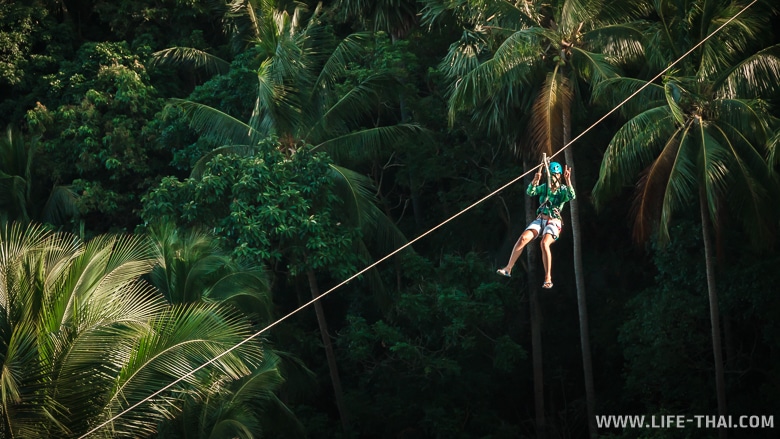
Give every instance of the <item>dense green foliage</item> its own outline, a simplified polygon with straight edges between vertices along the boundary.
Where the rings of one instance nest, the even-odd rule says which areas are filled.
[[[556,151],[643,85],[649,87],[575,142],[579,235],[589,317],[596,415],[636,415],[773,415],[780,424],[780,305],[777,242],[780,40],[773,32],[780,19],[773,1],[761,0],[658,79],[650,80],[748,4],[734,0],[644,1],[375,0],[269,1],[154,0],[80,1],[0,1],[0,296],[0,437],[175,437],[446,438],[589,437],[588,404],[583,374],[572,223],[553,247],[555,288],[539,296],[543,377],[533,368],[533,291],[525,257],[509,280],[494,275],[525,225],[526,189],[519,182],[472,209],[309,307],[299,307],[527,170],[522,167]],[[600,436],[714,438],[716,429],[599,429]],[[542,379],[545,428],[539,429],[534,378]],[[775,429],[728,431],[730,437],[776,437]],[[717,384],[713,340],[722,347],[723,385]]]

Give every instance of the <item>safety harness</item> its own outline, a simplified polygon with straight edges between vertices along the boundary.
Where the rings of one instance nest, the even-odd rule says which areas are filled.
[[[550,219],[558,219],[561,224],[551,223],[558,228],[558,236],[560,236],[563,224],[562,216],[557,208],[549,209],[552,215],[547,215],[549,219],[542,218],[543,213],[541,211],[536,218],[541,221],[541,228],[540,233],[543,232],[549,223]],[[551,178],[549,158],[547,158],[546,153],[543,153],[542,165],[545,170],[547,180],[547,184],[545,190],[545,200],[539,207],[539,211],[546,206],[551,206],[550,199]]]

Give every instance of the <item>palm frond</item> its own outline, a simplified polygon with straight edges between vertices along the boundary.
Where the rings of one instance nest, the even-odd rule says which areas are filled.
[[[57,375],[56,388],[53,393],[58,403],[70,408],[67,419],[69,424],[80,430],[92,419],[96,416],[94,404],[84,404],[85,400],[99,403],[111,393],[115,379],[133,349],[134,343],[143,334],[149,330],[148,321],[162,311],[165,305],[158,293],[147,285],[135,284],[118,291],[113,301],[109,302],[111,309],[93,310],[91,314],[104,316],[75,334],[68,331],[66,327],[54,334],[61,347],[54,350],[57,363],[56,371]]]
[[[269,29],[269,19],[274,9],[272,0],[232,0],[226,5],[222,4],[223,7],[227,6],[227,10],[224,14],[228,20],[232,34],[231,42],[234,51],[238,53],[242,51],[248,45],[252,42],[266,40],[268,35],[273,33],[273,29]]]
[[[223,74],[228,73],[231,64],[219,57],[199,49],[187,47],[172,47],[153,53],[150,66],[165,66],[169,65],[194,69],[203,69],[208,75]]]
[[[378,244],[377,251],[388,253],[406,243],[406,239],[400,231],[378,207],[375,196],[373,192],[374,188],[373,182],[365,176],[357,173],[346,168],[335,165],[330,165],[334,182],[334,190],[340,194],[340,199],[345,201],[344,209],[351,224],[360,228],[365,238]]]
[[[677,135],[671,135],[659,155],[641,175],[637,185],[632,206],[632,213],[634,218],[633,237],[637,243],[642,243],[652,234],[653,230],[659,219],[659,214],[666,183],[679,148],[679,140]]]
[[[268,59],[263,61],[257,71],[258,83],[258,89],[254,107],[249,122],[249,126],[260,133],[267,135],[272,134],[273,125],[267,120],[271,118],[271,109],[273,105],[276,94],[276,85],[270,74],[272,60]]]
[[[27,390],[35,390],[40,406],[37,410],[45,413],[40,425],[64,431],[82,431],[88,419],[95,415],[89,404],[83,402],[97,398],[111,380],[95,378],[109,376],[112,355],[122,342],[116,335],[135,326],[143,326],[143,322],[160,309],[154,305],[154,294],[148,286],[138,283],[132,259],[136,253],[125,248],[137,244],[132,240],[104,240],[93,246],[85,246],[73,235],[61,233],[41,233],[38,226],[23,228],[16,226],[6,238],[14,239],[20,252],[4,252],[5,256],[16,253],[15,274],[5,271],[5,281],[12,280],[17,285],[10,290],[16,295],[23,295],[25,309],[20,315],[25,323],[17,322],[20,329],[31,323],[36,329],[36,355],[39,363],[28,365],[25,369]],[[81,257],[85,254],[99,255],[95,264],[86,263]],[[31,403],[34,399],[29,394],[25,399]],[[22,350],[22,344],[13,348]]]
[[[286,351],[274,350],[273,355],[279,358],[278,368],[285,379],[284,388],[284,393],[290,401],[294,402],[303,400],[312,395],[312,389],[316,386],[317,376],[298,356]]]
[[[501,43],[495,52],[493,57],[477,64],[478,60],[471,54],[468,59],[472,70],[464,71],[468,65],[454,68],[452,74],[457,74],[458,79],[451,87],[449,103],[449,110],[450,124],[454,121],[455,115],[462,110],[479,107],[483,102],[500,93],[512,96],[515,90],[529,85],[536,69],[540,62],[539,54],[532,49],[533,45],[528,42],[536,38],[536,34],[529,31],[521,31],[514,34]]]
[[[718,212],[718,201],[722,199],[728,191],[729,175],[729,166],[733,160],[730,155],[731,149],[726,145],[722,144],[720,140],[730,141],[719,135],[715,137],[710,133],[713,131],[720,135],[720,131],[711,129],[714,124],[707,121],[700,123],[694,123],[694,127],[698,131],[697,136],[700,140],[701,162],[698,167],[702,171],[705,191],[707,195],[707,204],[712,217],[713,225],[717,228],[719,223]]]
[[[697,36],[700,40],[711,34],[714,35],[707,40],[701,48],[701,59],[698,72],[708,78],[717,77],[719,71],[732,65],[742,57],[754,42],[762,38],[762,32],[770,31],[770,24],[767,13],[761,11],[761,5],[757,4],[738,15],[744,6],[736,2],[704,2],[700,18],[708,27],[701,26],[707,33]],[[720,29],[716,34],[715,29]]]
[[[46,271],[43,288],[50,292],[54,288],[58,288],[59,283],[68,277],[71,269],[71,265],[78,256],[84,252],[84,244],[78,236],[68,233],[54,233],[47,238],[46,242],[46,246],[44,254]]]
[[[175,304],[198,302],[230,302],[239,310],[253,317],[267,319],[272,311],[269,294],[269,282],[264,271],[241,266],[234,262],[218,245],[216,236],[195,230],[184,232],[169,223],[151,225],[148,232],[157,254],[157,264],[149,277],[152,284],[160,290],[170,303]]]
[[[261,364],[253,370],[251,374],[238,381],[230,399],[230,404],[237,403],[243,404],[248,403],[258,403],[263,404],[272,400],[274,393],[284,381],[278,367],[279,358],[271,353],[266,353]]]
[[[262,361],[259,338],[246,341],[253,333],[248,321],[239,313],[216,304],[194,304],[185,306],[174,306],[151,322],[151,329],[140,342],[122,375],[121,386],[127,389],[142,371],[133,366],[141,367],[152,373],[178,378],[191,373],[196,367],[211,361],[212,371],[218,370],[232,379],[237,379],[249,373],[251,368]],[[194,382],[199,374],[195,373],[183,379],[183,382]],[[228,354],[227,349],[236,348]]]
[[[592,27],[607,27],[612,24],[620,24],[632,20],[642,19],[649,16],[652,12],[653,8],[652,3],[644,0],[626,0],[618,2],[600,2],[598,0],[592,4],[584,6],[586,7],[598,10],[598,13],[592,22],[596,24]]]
[[[212,435],[219,431],[237,431],[237,429],[254,430],[255,435],[259,433],[258,427],[263,426],[262,434],[275,434],[281,437],[305,437],[303,427],[291,410],[277,397],[276,393],[284,381],[279,368],[279,358],[272,353],[267,352],[262,363],[248,376],[233,382],[226,386],[229,391],[219,395],[212,399],[209,405],[203,405],[201,409],[210,413],[203,413],[202,417],[209,416],[209,420],[200,422],[208,425],[209,421],[215,423]]]
[[[667,144],[669,138],[675,136],[676,130],[673,118],[668,108],[661,106],[641,113],[628,121],[620,128],[608,145],[602,161],[598,179],[592,192],[596,206],[601,207],[605,202],[627,186],[656,156],[658,149]]]
[[[560,33],[569,33],[584,23],[591,23],[595,21],[603,8],[601,0],[567,0],[560,3],[560,11],[559,15],[556,19]]]
[[[379,29],[387,32],[397,38],[403,38],[409,34],[415,27],[418,22],[418,9],[416,0],[409,0],[398,2],[394,0],[384,0],[384,5],[374,17],[375,29]]]
[[[150,329],[130,352],[102,413],[117,413],[132,404],[150,398],[152,394],[169,385],[176,379],[182,380],[174,389],[160,394],[114,421],[110,427],[124,436],[147,434],[154,430],[167,411],[173,414],[179,411],[177,391],[197,395],[208,389],[203,380],[210,381],[211,373],[218,373],[230,379],[238,379],[250,373],[250,366],[261,363],[261,352],[256,341],[243,344],[230,353],[226,353],[228,349],[244,341],[251,334],[247,322],[215,305],[193,305],[175,307],[152,320]],[[208,362],[213,361],[209,366],[198,372],[192,373],[194,369]]]
[[[439,69],[445,74],[447,79],[453,82],[459,78],[469,73],[478,67],[482,59],[488,52],[488,43],[484,35],[477,32],[466,30],[458,41],[451,44],[447,53],[439,64]]]
[[[177,99],[173,99],[172,104],[180,108],[188,119],[192,128],[211,138],[218,144],[253,144],[260,137],[260,133],[245,123],[225,113],[206,105],[186,100]]]
[[[196,161],[190,173],[190,178],[197,180],[201,179],[207,168],[208,163],[214,158],[219,155],[228,155],[235,154],[241,156],[249,156],[253,155],[256,149],[253,145],[224,145],[207,152]]]
[[[17,224],[4,224],[0,245],[0,325],[0,362],[2,366],[0,373],[0,387],[1,391],[0,405],[5,421],[4,430],[12,434],[33,437],[46,436],[54,433],[69,434],[67,426],[56,420],[65,418],[65,408],[51,399],[48,392],[52,374],[55,370],[55,362],[47,353],[45,346],[51,335],[40,330],[38,319],[45,307],[45,299],[42,286],[45,275],[46,254],[52,234],[36,225]]]
[[[7,334],[6,329],[11,329],[6,321],[0,322],[0,333],[4,346],[2,366],[3,371],[0,375],[0,386],[3,395],[0,406],[5,419],[4,430],[17,437],[44,437],[52,435],[68,436],[72,433],[68,426],[59,420],[67,418],[68,409],[54,401],[47,395],[47,385],[52,373],[51,365],[39,359],[40,353],[37,348],[38,332],[33,320],[22,322],[14,322],[12,332]]]
[[[643,27],[640,23],[629,23],[625,24],[618,24],[599,27],[588,32],[583,35],[584,44],[586,48],[596,48],[611,61],[618,65],[626,65],[642,61],[643,59],[645,50],[643,42],[644,38]]]
[[[344,208],[345,216],[350,226],[368,230],[372,229],[377,215],[373,191],[373,184],[370,179],[349,169],[339,166],[331,164],[330,169],[334,183],[334,190],[342,194],[339,198],[344,201]]]
[[[0,269],[3,269],[14,263],[20,257],[28,252],[39,251],[46,248],[48,241],[52,237],[52,232],[39,224],[12,223],[4,223],[0,229]]]
[[[533,10],[532,6],[526,2],[489,1],[475,6],[480,8],[478,14],[472,17],[470,21],[480,26],[484,26],[500,34],[504,28],[513,32],[518,28],[527,27],[531,27],[538,24],[537,12]]]
[[[534,29],[521,30],[512,34],[497,47],[491,60],[485,62],[491,67],[487,70],[499,81],[499,88],[504,89],[512,87],[528,86],[531,82],[534,73],[542,64],[543,60],[537,45],[546,37]],[[546,35],[547,39],[553,36]]]
[[[647,85],[647,81],[633,78],[620,77],[606,80],[596,85],[591,98],[593,102],[600,103],[612,108],[620,106],[619,111],[624,117],[632,117],[649,109],[657,107],[666,103],[665,95],[665,91],[663,87],[654,83],[642,89],[643,86]]]
[[[418,0],[423,5],[420,14],[420,19],[422,24],[430,28],[437,24],[441,19],[451,13],[451,12],[444,3],[439,0]]]
[[[328,152],[337,161],[349,159],[359,161],[378,156],[384,150],[386,146],[408,141],[413,141],[421,136],[428,135],[428,132],[416,124],[397,124],[397,125],[363,129],[327,139],[314,146],[313,149],[320,149]]]
[[[68,260],[68,269],[63,274],[61,282],[57,283],[57,295],[53,297],[49,327],[53,332],[66,325],[80,329],[89,327],[101,321],[112,321],[140,310],[143,315],[147,316],[144,306],[148,304],[149,290],[148,286],[138,283],[137,278],[151,270],[154,257],[148,242],[140,237],[103,235],[94,238],[87,243],[83,250],[73,258]],[[132,302],[119,301],[116,297],[120,292]]]
[[[342,134],[351,127],[355,127],[366,121],[367,117],[374,113],[379,101],[378,97],[381,92],[397,86],[397,80],[390,74],[381,72],[370,75],[348,90],[322,114],[314,125],[309,128],[301,137],[311,144],[317,144],[324,138],[326,139],[335,135]]]
[[[314,81],[311,72],[311,65],[312,53],[306,50],[305,41],[300,41],[300,35],[284,32],[277,36],[273,53],[268,59],[272,66],[269,70],[272,79],[277,83],[293,82],[301,84],[310,84]],[[285,17],[284,22],[290,18],[284,13],[279,13],[281,17]]]
[[[77,194],[68,186],[64,186],[58,185],[53,188],[46,202],[40,215],[40,220],[46,222],[53,224],[65,224],[69,219],[78,217],[80,213],[77,203]]]
[[[573,47],[571,63],[575,71],[589,83],[595,85],[607,79],[616,78],[619,76],[618,69],[610,63],[606,55],[583,50],[577,47]]]
[[[729,134],[733,134],[736,138],[745,137],[751,144],[755,144],[762,153],[766,152],[766,147],[773,132],[771,124],[770,108],[766,102],[762,100],[730,99],[718,99],[710,103],[709,110],[712,115],[709,119],[729,129]]]
[[[209,288],[204,293],[204,299],[208,301],[232,303],[238,309],[246,313],[251,318],[263,321],[269,321],[273,313],[273,305],[270,293],[270,283],[268,277],[263,271],[258,270],[248,271],[231,272],[221,277]]]
[[[302,118],[305,114],[301,110],[301,97],[298,89],[275,77],[275,59],[269,59],[264,61],[258,71],[259,88],[256,104],[251,123],[255,137],[255,141],[271,135],[277,135],[281,138],[292,135],[297,131]]]
[[[0,137],[0,207],[9,218],[24,221],[29,221],[31,216],[28,208],[31,202],[30,196],[32,188],[32,164],[37,146],[38,136],[34,136],[29,142],[14,126],[8,124],[4,136]]]
[[[357,61],[366,54],[366,48],[371,38],[371,33],[367,32],[358,32],[349,35],[340,41],[336,47],[328,57],[321,69],[317,78],[314,82],[313,89],[317,90],[321,88],[329,89],[335,84],[337,80],[343,77],[350,63]]]
[[[684,37],[677,38],[670,33],[668,28],[661,25],[660,23],[653,22],[646,26],[644,48],[645,46],[645,57],[648,69],[652,72],[659,72],[663,70],[674,60],[678,59],[690,47],[687,43],[689,39]]]
[[[550,155],[563,146],[563,112],[570,107],[572,100],[572,93],[568,79],[554,71],[549,73],[537,96],[532,112],[531,119],[529,123],[529,134],[533,147],[539,154],[544,153]]]
[[[766,220],[775,216],[771,213],[770,204],[764,201],[775,198],[780,191],[776,180],[772,178],[771,168],[767,164],[764,157],[759,151],[763,148],[747,135],[751,131],[744,131],[737,128],[720,124],[712,124],[709,129],[714,132],[713,137],[718,136],[718,144],[727,150],[720,155],[724,161],[728,180],[728,184],[723,187],[721,196],[728,201],[727,205],[737,218],[741,220],[746,230],[752,230],[750,238],[754,246],[759,247],[771,242],[772,228],[772,220]]]
[[[696,207],[695,203],[699,188],[697,179],[698,175],[697,163],[701,152],[698,133],[690,128],[692,124],[688,123],[681,131],[679,137],[680,145],[675,156],[666,182],[663,183],[664,193],[660,210],[659,233],[659,241],[664,243],[669,241],[669,227],[673,213],[686,208],[691,209]]]
[[[269,412],[276,415],[289,409],[273,394],[278,390],[283,381],[278,369],[277,357],[271,352],[266,352],[262,363],[256,367],[250,375],[234,381],[225,382],[215,379],[208,385],[212,390],[202,398],[192,396],[185,399],[183,411],[176,421],[174,429],[194,437],[229,437],[250,438],[277,433],[279,422],[288,423],[287,418],[275,419],[268,416]],[[297,437],[297,434],[289,435],[289,430],[284,437]],[[297,422],[293,414],[290,421]],[[160,432],[161,436],[165,436],[164,432]]]
[[[360,228],[362,239],[354,241],[354,252],[364,260],[369,261],[375,259],[369,250],[367,243],[371,243],[373,249],[383,255],[388,254],[407,243],[407,239],[387,215],[382,212],[372,191],[374,187],[372,182],[366,177],[348,169],[331,164],[331,171],[334,183],[334,191],[345,204],[343,212],[345,217],[351,226]],[[386,302],[384,283],[376,270],[372,270],[367,275],[371,290],[378,294],[374,296],[381,302]]]
[[[718,97],[725,98],[773,96],[780,92],[780,86],[776,78],[780,77],[780,45],[776,45],[760,51],[748,57],[725,71],[724,75],[720,75],[721,80],[716,83]]]
[[[511,87],[504,92],[496,95],[491,99],[483,101],[477,106],[472,108],[470,120],[480,127],[484,127],[486,132],[496,136],[514,147],[518,146],[517,139],[523,138],[527,133],[526,128],[530,110],[533,104],[536,95],[533,89],[526,91],[520,88]],[[509,113],[513,117],[506,117]]]

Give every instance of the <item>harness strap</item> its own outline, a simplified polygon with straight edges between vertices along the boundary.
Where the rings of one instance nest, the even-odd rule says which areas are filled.
[[[553,214],[553,219],[558,219],[563,225],[563,219],[559,209],[555,208],[552,208],[551,211],[554,215]],[[539,206],[539,209],[543,208],[546,205],[550,204],[549,199],[548,199]],[[540,212],[536,218],[540,218],[543,213]]]

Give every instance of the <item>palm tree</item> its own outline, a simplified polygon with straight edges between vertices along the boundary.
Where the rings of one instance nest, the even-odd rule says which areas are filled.
[[[205,232],[180,230],[170,223],[162,223],[147,228],[157,263],[148,275],[149,280],[171,304],[204,303],[216,303],[227,304],[243,313],[250,321],[263,325],[269,323],[272,317],[272,304],[267,274],[262,270],[243,267],[217,244],[217,237]],[[181,415],[170,423],[171,432],[160,432],[166,436],[184,434],[185,437],[211,437],[215,434],[235,434],[250,432],[258,436],[272,428],[283,426],[284,437],[303,437],[302,427],[292,412],[276,395],[275,390],[280,390],[285,380],[281,373],[282,359],[275,351],[267,349],[263,351],[263,361],[251,374],[222,386],[215,386],[216,391],[203,398],[189,398],[185,400]],[[298,362],[294,357],[284,362],[290,365]]]
[[[220,386],[250,375],[262,362],[262,345],[256,340],[226,352],[253,333],[249,322],[231,309],[215,304],[169,306],[158,292],[141,279],[154,265],[154,254],[147,240],[132,236],[102,235],[84,243],[71,234],[50,232],[37,225],[12,224],[0,230],[0,357],[2,364],[0,375],[2,427],[5,437],[67,437],[92,431],[105,422],[113,437],[143,437],[154,433],[159,423],[180,410],[184,398],[205,398]],[[146,401],[120,417],[111,418],[133,405]],[[154,393],[180,379],[165,392]],[[197,373],[185,374],[210,362]]]
[[[662,83],[648,83],[640,79],[618,78],[606,81],[597,88],[593,98],[613,103],[646,85],[639,95],[624,107],[624,113],[630,117],[609,143],[593,194],[598,205],[602,205],[626,184],[636,181],[634,238],[639,242],[645,241],[657,227],[658,239],[667,243],[673,214],[697,209],[702,223],[718,405],[719,414],[726,415],[727,411],[712,233],[728,210],[733,209],[744,222],[754,243],[760,243],[767,230],[766,200],[772,200],[775,187],[771,175],[771,168],[766,161],[774,121],[762,96],[776,88],[775,74],[780,68],[780,53],[777,47],[754,51],[768,20],[767,10],[758,6],[741,14],[717,33],[712,33],[740,10],[738,3],[728,0],[696,0],[683,9],[673,1],[654,2],[660,20],[649,28],[646,45],[649,65],[654,68],[664,66],[710,35],[708,39],[664,77]]]
[[[599,1],[510,2],[501,0],[482,2],[476,7],[467,2],[445,2],[429,0],[425,9],[426,21],[433,22],[448,7],[470,25],[460,42],[453,44],[442,65],[453,80],[449,104],[451,121],[460,111],[476,111],[481,122],[513,145],[527,145],[517,150],[532,162],[538,161],[542,153],[551,155],[570,142],[572,107],[584,114],[580,81],[594,84],[617,75],[616,65],[634,58],[639,53],[638,30],[627,22],[642,13],[641,2],[613,2],[608,7]],[[595,400],[589,338],[579,219],[579,200],[575,199],[570,203],[582,354],[590,437],[596,436],[594,409]],[[564,152],[567,164],[574,168],[573,149],[567,148]],[[514,115],[519,112],[528,116],[524,124],[518,124]],[[537,396],[537,412],[543,410],[542,396]],[[545,422],[537,413],[537,425]],[[534,302],[535,289],[532,284],[530,291]],[[525,135],[517,129],[526,126]]]
[[[195,303],[200,301],[211,302],[228,302],[243,312],[251,319],[264,322],[269,320],[271,316],[270,286],[266,274],[263,270],[246,268],[236,262],[218,245],[216,236],[196,230],[184,231],[177,228],[170,222],[149,227],[148,232],[157,257],[157,263],[149,275],[150,283],[156,287],[171,304]]]
[[[0,137],[0,218],[5,221],[20,221],[27,222],[32,220],[45,222],[56,225],[64,225],[70,220],[76,218],[79,213],[76,204],[76,196],[68,186],[56,185],[51,189],[42,187],[34,175],[35,157],[38,150],[38,142],[41,136],[33,136],[28,139],[12,125],[7,125],[4,137]]]
[[[369,33],[355,33],[339,41],[318,22],[319,7],[307,20],[303,8],[297,7],[291,12],[273,9],[273,1],[254,6],[252,2],[234,2],[233,18],[243,23],[241,35],[254,35],[254,49],[261,57],[257,71],[258,85],[254,109],[247,123],[211,107],[187,100],[176,100],[175,104],[184,111],[192,127],[222,145],[203,156],[193,171],[196,177],[203,164],[218,154],[237,152],[248,155],[256,154],[259,142],[271,138],[278,139],[279,148],[291,155],[301,148],[326,151],[337,159],[344,158],[359,160],[419,131],[415,125],[403,124],[388,126],[377,125],[372,117],[379,98],[396,83],[384,72],[375,72],[358,81],[341,86],[349,62],[359,61],[364,52]],[[347,212],[370,237],[384,236],[388,246],[405,242],[404,238],[368,195],[366,178],[339,165],[331,165],[331,176],[347,208]],[[348,416],[341,391],[333,348],[320,301],[314,303],[331,374],[336,400],[344,427],[348,429]],[[313,270],[307,276],[313,299],[319,296],[317,280]]]

